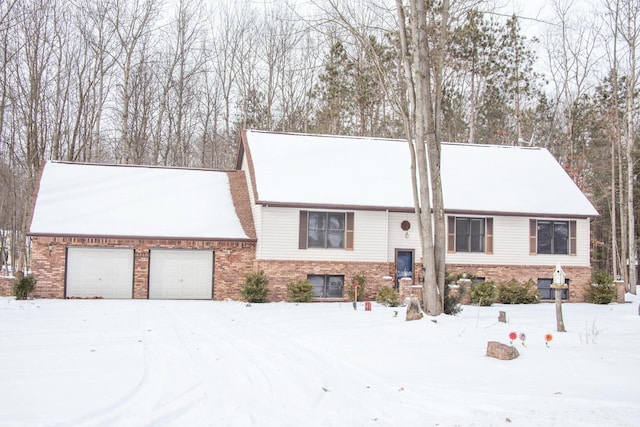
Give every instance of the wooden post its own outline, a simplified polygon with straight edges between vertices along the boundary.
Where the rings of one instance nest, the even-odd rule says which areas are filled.
[[[561,267],[559,263],[558,263],[554,272],[553,277],[553,282],[550,287],[555,290],[555,306],[556,310],[557,330],[559,332],[566,332],[563,320],[562,310],[561,291],[564,289],[568,289],[568,285],[566,285],[565,280],[565,274]]]
[[[561,295],[562,290],[568,288],[568,285],[564,284],[554,284],[550,287],[554,288],[555,296],[555,302],[557,325],[557,332],[566,332],[563,320],[562,308]]]

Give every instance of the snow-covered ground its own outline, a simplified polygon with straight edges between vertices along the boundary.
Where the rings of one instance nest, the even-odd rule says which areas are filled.
[[[349,303],[323,303],[305,304],[275,303],[246,305],[240,302],[119,300],[18,300],[0,297],[0,426],[508,426],[640,426],[640,320],[637,297],[627,295],[627,304],[563,304],[566,333],[557,333],[554,304],[480,307],[466,305],[460,315],[405,322],[403,308],[391,308],[373,304],[373,311],[365,311],[362,302],[355,311]],[[494,340],[508,344],[511,331],[526,333],[525,347],[519,340],[514,342],[521,354],[516,360],[502,361],[485,356],[487,341]],[[508,323],[498,323],[499,310],[506,310]],[[554,337],[547,348],[544,338],[550,332]]]

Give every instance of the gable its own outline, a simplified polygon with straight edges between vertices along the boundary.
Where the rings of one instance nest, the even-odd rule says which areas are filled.
[[[248,239],[234,206],[228,173],[220,171],[135,166],[122,166],[47,162],[42,172],[29,233],[33,235],[79,235],[215,239]]]

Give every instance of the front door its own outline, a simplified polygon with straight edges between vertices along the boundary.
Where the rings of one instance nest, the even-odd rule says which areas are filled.
[[[414,250],[406,250],[396,249],[395,263],[396,267],[396,278],[395,285],[396,289],[399,289],[400,279],[405,278],[410,278],[413,282],[414,274]]]

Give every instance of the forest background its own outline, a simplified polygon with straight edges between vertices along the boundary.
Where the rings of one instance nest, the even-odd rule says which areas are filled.
[[[405,138],[402,116],[393,100],[402,89],[396,2],[387,0],[230,1],[216,0],[98,0],[90,2],[59,0],[5,0],[0,3],[0,262],[5,271],[17,271],[30,261],[25,232],[39,169],[44,160],[233,169],[239,133],[243,127],[263,130]],[[639,123],[637,46],[640,35],[640,0],[548,1],[523,9],[515,2],[449,0],[448,22],[434,23],[446,29],[446,51],[443,56],[442,141],[547,147],[601,213],[592,223],[592,259],[594,270],[604,270],[628,283],[636,282],[637,200],[635,185]],[[475,174],[499,165],[478,165]]]

